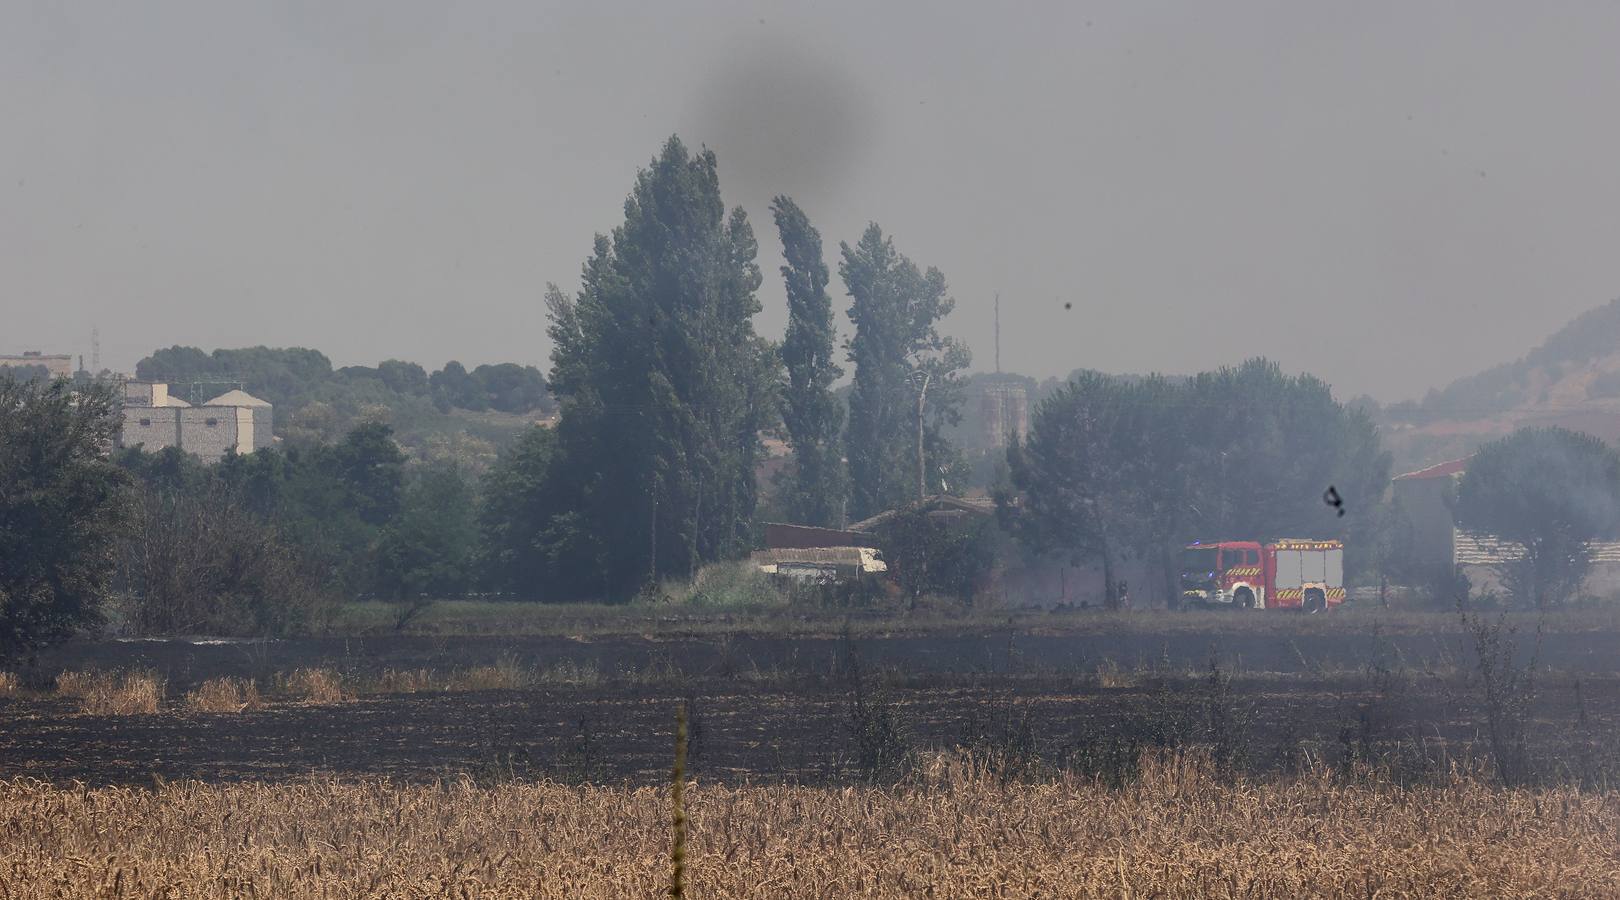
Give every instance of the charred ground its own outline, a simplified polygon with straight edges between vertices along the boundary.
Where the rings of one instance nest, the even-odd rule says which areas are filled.
[[[1513,755],[1514,777],[1599,783],[1620,771],[1620,630],[1606,615],[1567,614],[1552,618],[1479,619],[1515,651],[1484,676],[1479,645],[1455,617],[1356,613],[1333,617],[1208,615],[1040,618],[944,629],[871,621],[790,637],[754,633],[710,621],[716,632],[656,638],[644,634],[536,635],[522,637],[397,635],[237,644],[200,644],[177,641],[69,644],[39,659],[12,697],[0,698],[0,775],[136,785],[158,779],[275,779],[313,774],[382,775],[422,781],[458,775],[652,783],[665,776],[673,709],[686,703],[694,718],[693,772],[709,780],[819,782],[889,777],[917,753],[956,747],[986,754],[1017,773],[1068,768],[1112,779],[1127,778],[1143,748],[1195,746],[1210,749],[1233,771],[1265,773],[1313,763],[1378,770],[1400,779],[1429,779],[1465,769],[1493,768],[1495,752]],[[94,716],[50,688],[59,672],[89,669],[153,672],[166,683],[166,699],[154,714]],[[178,698],[207,679],[251,678],[270,701],[262,709],[230,713],[189,712]],[[339,703],[313,703],[283,690],[287,673],[315,668],[341,677],[349,696]],[[438,673],[496,672],[493,678],[432,683]]]

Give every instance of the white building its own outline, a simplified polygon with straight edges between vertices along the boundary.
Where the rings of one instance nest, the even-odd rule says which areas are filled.
[[[230,451],[243,455],[272,445],[272,405],[241,390],[231,390],[196,407],[169,395],[167,383],[127,382],[124,387],[125,403],[119,446],[141,446],[150,452],[174,445],[209,462],[217,461]]]

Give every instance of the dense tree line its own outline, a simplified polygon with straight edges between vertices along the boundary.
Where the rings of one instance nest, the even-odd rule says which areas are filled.
[[[962,486],[963,456],[949,438],[960,419],[969,353],[940,329],[954,305],[941,272],[913,264],[876,223],[838,253],[850,331],[840,338],[820,232],[791,197],[772,201],[788,302],[788,328],[778,344],[754,331],[761,277],[756,239],[746,214],[723,205],[717,159],[671,138],[634,181],[618,228],[595,239],[575,291],[546,290],[552,369],[448,364],[434,373],[402,360],[334,370],[324,355],[306,350],[168,348],[141,362],[141,377],[180,383],[238,377],[277,405],[281,445],[207,466],[176,450],[107,454],[119,412],[108,386],[0,379],[0,552],[37,562],[0,571],[0,645],[16,650],[59,637],[113,609],[133,631],[283,634],[314,628],[342,598],[381,597],[408,610],[423,600],[481,591],[530,600],[625,599],[755,546],[763,434],[784,436],[793,452],[771,514],[834,527]],[[1063,384],[1039,384],[1030,435],[1007,451],[1000,521],[1027,548],[1101,562],[1112,602],[1122,560],[1162,565],[1172,584],[1176,548],[1193,537],[1343,536],[1359,546],[1388,547],[1388,457],[1365,410],[1337,403],[1324,383],[1256,360],[1190,378],[1116,377],[1079,369]],[[556,402],[560,417],[553,427],[524,427],[474,469],[448,454],[408,456],[386,419],[352,412],[371,406],[532,413]],[[1503,492],[1553,457],[1580,461],[1560,497],[1581,496],[1578,485],[1613,484],[1612,460],[1559,436],[1482,455],[1481,475],[1464,489],[1460,515],[1485,527],[1552,502]],[[907,592],[970,596],[991,566],[993,528],[950,530],[921,513],[904,513],[893,575]],[[1569,507],[1541,517],[1536,532],[1498,529],[1529,545],[1531,594],[1563,592],[1572,546],[1614,524],[1597,512]],[[353,408],[311,427],[309,413],[341,398]],[[1344,501],[1344,516],[1321,500],[1330,485]],[[64,538],[67,522],[96,522]],[[302,402],[290,425],[279,416]]]
[[[1359,546],[1375,545],[1390,461],[1368,416],[1334,401],[1326,384],[1310,376],[1288,376],[1267,360],[1252,361],[1178,382],[1156,377],[1128,380],[1083,374],[1038,405],[1027,440],[1010,449],[1011,488],[1000,497],[1004,520],[1021,539],[1036,549],[1062,552],[1103,566],[1107,603],[1117,602],[1116,571],[1121,560],[1132,557],[1163,568],[1168,584],[1175,584],[1175,550],[1193,539],[1267,539],[1299,536],[1344,538]],[[1330,485],[1343,500],[1342,508],[1325,504],[1322,496]]]
[[[229,382],[242,382],[252,394],[291,411],[321,396],[323,386],[361,385],[373,380],[391,394],[428,398],[443,410],[497,411],[516,414],[548,410],[552,404],[543,374],[537,368],[509,363],[478,366],[469,372],[460,362],[450,361],[440,370],[430,374],[417,363],[387,359],[375,367],[351,366],[334,369],[329,359],[320,351],[304,348],[267,348],[217,349],[210,354],[194,347],[176,346],[154,352],[137,363],[136,374],[140,380],[169,382],[187,389],[195,383],[200,392],[181,398],[193,402],[204,401],[209,390],[223,391]]]

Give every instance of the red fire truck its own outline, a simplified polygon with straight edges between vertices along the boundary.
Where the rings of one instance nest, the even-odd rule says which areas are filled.
[[[1287,539],[1265,544],[1251,541],[1196,542],[1184,548],[1180,568],[1183,605],[1227,605],[1239,608],[1268,608],[1299,609],[1313,614],[1340,605],[1346,597],[1343,582],[1343,544],[1339,541]]]

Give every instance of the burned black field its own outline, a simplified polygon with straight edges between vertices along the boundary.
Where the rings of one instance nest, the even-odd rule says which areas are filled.
[[[1138,627],[1121,633],[1001,631],[786,638],[743,634],[658,640],[650,637],[377,637],[240,644],[198,644],[177,641],[73,644],[57,649],[24,673],[25,687],[0,701],[0,775],[103,784],[150,784],[156,779],[258,780],[317,775],[383,775],[407,780],[532,778],[648,784],[666,776],[673,710],[685,703],[695,724],[691,766],[696,777],[725,781],[815,783],[885,776],[896,760],[954,747],[983,752],[1020,771],[1066,767],[1114,778],[1147,747],[1206,746],[1235,769],[1259,774],[1309,763],[1378,768],[1397,778],[1431,778],[1489,764],[1496,718],[1467,635],[1448,627],[1405,627],[1386,637],[1353,621],[1314,630],[1213,618],[1214,634],[1177,622],[1160,632]],[[1518,631],[1516,665],[1535,658],[1533,678],[1515,687],[1524,775],[1597,782],[1615,776],[1620,715],[1620,635],[1610,628],[1582,626]],[[165,682],[164,699],[153,714],[95,715],[50,689],[58,672],[90,669],[154,672]],[[265,692],[263,707],[235,712],[195,712],[179,699],[207,679],[249,678]],[[298,669],[330,671],[345,685],[342,699],[315,702],[277,687]],[[484,672],[459,682],[433,683],[433,673]]]

